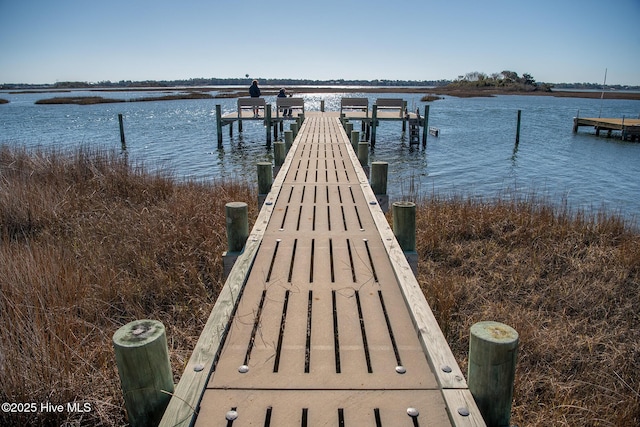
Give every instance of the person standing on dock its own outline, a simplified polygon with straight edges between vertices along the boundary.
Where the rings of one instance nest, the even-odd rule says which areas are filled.
[[[258,98],[261,96],[261,92],[259,87],[258,86],[258,82],[257,80],[253,80],[249,90],[250,97],[254,98]],[[254,108],[254,117],[258,117],[258,108]]]

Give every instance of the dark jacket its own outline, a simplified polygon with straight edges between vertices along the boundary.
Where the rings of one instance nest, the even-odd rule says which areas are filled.
[[[253,97],[260,97],[261,93],[260,89],[259,88],[256,84],[252,84],[250,87],[249,92],[250,96]]]

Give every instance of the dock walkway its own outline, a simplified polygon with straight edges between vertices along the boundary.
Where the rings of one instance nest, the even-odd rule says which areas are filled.
[[[308,113],[264,204],[240,258],[236,261],[164,416],[162,426],[367,426],[481,426],[485,425],[460,370],[380,207],[336,114],[314,112]]]
[[[426,145],[426,135],[428,128],[429,107],[425,106],[424,116],[420,115],[419,111],[411,112],[406,109],[406,102],[401,99],[377,99],[370,110],[368,98],[342,98],[343,107],[339,114],[344,120],[360,122],[362,127],[362,136],[374,147],[376,143],[376,130],[381,121],[402,121],[402,132],[406,132],[408,123],[410,134],[409,141],[411,145],[421,143],[424,149]],[[275,115],[271,104],[266,103],[261,107],[254,110],[250,108],[243,107],[244,103],[254,99],[264,100],[261,98],[241,98],[238,102],[238,107],[237,111],[222,114],[221,106],[216,106],[216,117],[218,146],[222,147],[223,134],[222,130],[224,126],[229,126],[229,136],[233,135],[233,123],[238,122],[238,131],[243,132],[243,121],[260,121],[264,123],[266,128],[266,140],[267,146],[271,146],[271,134],[273,130],[273,138],[278,140],[278,130],[282,133],[284,122],[296,120],[300,116],[304,117],[304,101],[300,98],[283,98],[287,100],[299,100],[302,104],[302,114],[296,109],[293,115],[285,116],[279,114],[277,107]],[[348,105],[350,99],[359,101],[359,105],[354,108]],[[424,129],[420,138],[420,128]],[[322,105],[320,112],[325,113]]]
[[[575,117],[574,119],[573,132],[576,133],[580,127],[587,126],[595,128],[596,134],[598,137],[601,130],[607,131],[608,136],[611,136],[612,131],[620,131],[622,140],[640,140],[640,119],[618,118],[587,118]]]

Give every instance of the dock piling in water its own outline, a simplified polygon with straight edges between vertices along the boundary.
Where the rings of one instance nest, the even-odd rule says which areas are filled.
[[[258,206],[261,207],[265,199],[271,188],[273,181],[273,166],[271,162],[257,162],[258,186]]]
[[[389,197],[387,193],[388,166],[388,162],[379,161],[371,162],[371,187],[384,214],[388,211]]]
[[[518,144],[519,142],[520,137],[521,121],[521,110],[518,110],[517,113],[517,123],[516,138],[515,143]]]
[[[120,112],[118,115],[119,125],[121,144],[121,147],[122,151],[126,151],[126,146],[124,129],[123,120],[123,116]]]

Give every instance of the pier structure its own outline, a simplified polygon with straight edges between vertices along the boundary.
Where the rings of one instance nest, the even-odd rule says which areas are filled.
[[[376,130],[381,121],[401,121],[403,133],[409,126],[409,144],[426,146],[428,127],[429,106],[425,106],[424,115],[421,115],[419,109],[415,112],[408,112],[405,100],[398,98],[378,98],[369,109],[369,98],[341,98],[340,117],[343,123],[347,121],[359,121],[361,125],[361,139],[370,143],[371,147],[375,147],[376,141]],[[217,139],[219,148],[223,143],[223,127],[229,125],[229,135],[233,135],[233,123],[237,121],[239,133],[243,131],[243,121],[257,120],[264,122],[266,129],[266,144],[270,147],[272,140],[272,131],[274,140],[278,140],[278,132],[283,133],[283,125],[285,121],[296,121],[305,116],[304,102],[303,98],[276,98],[276,109],[262,98],[239,98],[236,112],[222,114],[220,105],[216,105]],[[281,113],[288,110],[290,114],[286,115]],[[420,138],[420,128],[424,129]],[[320,112],[325,112],[322,106]]]
[[[380,207],[338,113],[308,112],[284,161],[267,194],[258,217],[228,277],[162,419],[161,426],[354,426],[484,426],[485,424],[464,377],[432,313],[407,259],[416,249],[399,243],[414,240],[397,238]],[[411,203],[402,203],[398,208],[411,208]]]
[[[573,132],[577,134],[579,127],[585,126],[594,127],[596,136],[599,136],[601,131],[606,131],[608,137],[612,136],[612,132],[615,131],[620,132],[621,140],[640,141],[640,118],[636,119],[622,118],[589,118],[575,117],[573,124]]]

